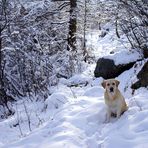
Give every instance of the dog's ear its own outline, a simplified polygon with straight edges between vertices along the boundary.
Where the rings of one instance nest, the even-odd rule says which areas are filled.
[[[103,82],[101,84],[104,89],[105,89],[106,85],[106,81],[104,79]]]
[[[117,88],[120,83],[120,81],[116,80],[115,80]]]

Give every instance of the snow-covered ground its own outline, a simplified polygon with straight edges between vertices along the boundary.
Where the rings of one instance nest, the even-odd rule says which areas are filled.
[[[143,65],[144,61],[140,62],[137,62],[137,67],[124,72],[117,78],[120,82],[119,88],[125,97],[125,98],[130,109],[122,115],[118,120],[116,118],[112,118],[110,122],[106,124],[106,108],[104,101],[103,94],[104,90],[101,85],[103,78],[94,78],[93,73],[96,64],[89,65],[83,73],[78,74],[67,80],[65,79],[61,79],[58,85],[52,89],[52,95],[47,98],[46,101],[40,101],[32,103],[30,99],[24,102],[21,101],[14,105],[17,111],[15,115],[7,119],[0,122],[0,147],[3,148],[123,148],[127,147],[130,148],[148,148],[148,92],[146,88],[140,88],[133,93],[129,86],[136,81],[136,75]],[[104,38],[95,40],[97,38],[97,34],[93,36],[94,40],[92,41],[94,44],[97,42],[98,53],[97,56],[108,55],[111,50],[110,39],[113,35],[108,35]],[[106,49],[102,48],[103,44]],[[29,120],[31,121],[30,126],[29,125]],[[26,107],[27,113],[25,110]]]
[[[12,124],[12,120],[8,119],[0,123],[0,127],[1,135],[0,134],[1,145],[0,146],[4,148],[28,148],[26,147],[35,148],[54,148],[58,147],[69,148],[97,148],[101,147],[110,148],[128,147],[133,148],[148,148],[148,98],[147,100],[148,93],[146,89],[142,88],[135,92],[135,93],[132,97],[130,88],[128,88],[129,83],[131,82],[131,78],[135,75],[133,67],[131,70],[125,72],[117,78],[121,83],[120,88],[124,95],[129,106],[129,110],[122,115],[120,119],[112,119],[110,123],[105,123],[106,117],[106,108],[104,104],[103,93],[104,90],[100,84],[103,80],[101,78],[93,79],[93,77],[89,76],[90,70],[84,72],[83,74],[72,77],[70,80],[66,80],[62,79],[59,84],[52,96],[48,98],[44,103],[48,105],[46,111],[50,115],[48,120],[42,124],[37,129],[25,136],[19,138],[20,133],[17,127],[10,128],[8,125]],[[73,84],[76,86],[70,87],[68,86]],[[61,107],[60,104],[64,104]],[[28,127],[26,126],[26,127],[28,131]],[[57,109],[54,108],[57,106]]]

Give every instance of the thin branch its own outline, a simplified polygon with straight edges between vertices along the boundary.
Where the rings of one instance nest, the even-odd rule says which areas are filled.
[[[19,115],[17,104],[16,103],[16,108],[17,120],[18,125],[21,136],[23,136],[23,133],[21,127]]]
[[[30,116],[27,109],[25,102],[23,100],[23,104],[27,118],[28,122],[28,126],[31,133],[32,130],[31,129],[31,123]]]

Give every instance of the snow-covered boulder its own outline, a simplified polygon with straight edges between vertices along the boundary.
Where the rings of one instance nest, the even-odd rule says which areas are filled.
[[[46,99],[45,103],[47,106],[47,108],[52,109],[57,109],[63,105],[67,102],[68,102],[68,98],[62,93],[53,93],[52,95],[47,98],[49,99]]]
[[[136,62],[132,62],[125,64],[115,65],[115,64],[114,60],[110,59],[108,59],[100,58],[97,62],[97,63],[94,73],[95,77],[103,77],[105,79],[114,78],[118,76],[125,71],[130,69],[135,63]]]
[[[95,77],[103,77],[105,79],[114,78],[118,76],[125,71],[130,69],[136,62],[138,60],[142,59],[142,58],[141,54],[136,51],[133,52],[129,51],[131,52],[124,50],[119,52],[118,52],[114,54],[108,55],[110,56],[105,56],[102,58],[98,59],[96,67],[94,73]]]

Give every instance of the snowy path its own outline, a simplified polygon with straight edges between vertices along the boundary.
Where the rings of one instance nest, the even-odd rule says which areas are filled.
[[[96,87],[96,86],[91,89],[87,90],[84,94],[84,95],[79,96],[75,95],[77,96],[72,102],[68,102],[68,103],[64,105],[62,109],[58,111],[51,121],[42,127],[41,129],[34,132],[29,136],[28,137],[23,139],[19,142],[9,145],[5,146],[8,147],[20,147],[24,148],[29,147],[33,147],[35,148],[37,146],[42,148],[47,147],[51,148],[62,147],[70,148],[77,147],[98,147],[98,143],[97,138],[98,140],[100,139],[100,135],[101,129],[103,125],[101,124],[105,121],[104,102],[103,104],[102,91],[103,89],[100,87]],[[93,92],[98,90],[101,89],[98,92],[98,97],[93,97],[94,93],[97,94],[97,92]],[[83,93],[82,89],[80,93]],[[42,139],[40,140],[37,139]]]
[[[106,113],[103,97],[103,89],[100,84],[103,79],[97,79],[93,80],[90,80],[88,86],[82,87],[74,87],[70,88],[62,84],[60,84],[56,93],[59,99],[63,95],[57,94],[61,92],[71,100],[61,107],[53,117],[41,127],[27,136],[16,142],[2,146],[2,148],[28,148],[26,147],[35,148],[71,148],[123,148],[127,147],[132,148],[147,148],[148,144],[148,108],[147,92],[146,89],[142,89],[142,94],[137,93],[133,99],[132,97],[127,101],[130,107],[130,109],[118,120],[114,119],[109,123],[105,123]],[[137,104],[137,103],[142,106],[142,112]],[[134,98],[139,101],[133,100]],[[72,95],[71,89],[72,89],[73,93]],[[75,94],[75,97],[72,96]]]

